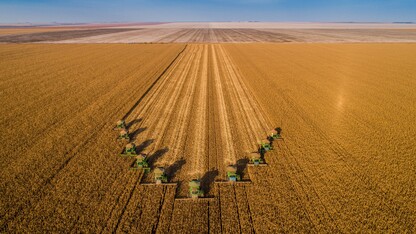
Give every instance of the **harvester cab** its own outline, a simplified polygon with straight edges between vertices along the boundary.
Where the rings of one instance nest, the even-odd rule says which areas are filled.
[[[119,140],[130,140],[129,134],[128,130],[124,129],[123,128],[120,132],[118,139]]]
[[[149,172],[150,170],[149,164],[146,155],[142,154],[140,154],[136,156],[136,162],[133,168],[134,169],[140,169],[144,171],[145,172]]]
[[[117,120],[116,127],[113,129],[116,130],[126,129],[126,124],[124,120],[119,120],[118,122]]]
[[[137,155],[136,148],[135,144],[134,143],[130,143],[126,145],[125,148],[122,153],[121,156],[131,156],[129,157],[135,156]]]
[[[252,152],[251,154],[250,152],[250,157],[251,165],[255,166],[266,165],[268,164],[265,164],[263,158],[262,160],[261,154],[260,154],[256,152]]]
[[[233,165],[229,165],[229,167],[228,165],[226,169],[227,177],[228,181],[231,182],[236,182],[241,180],[241,176],[238,174],[237,173],[237,166]]]
[[[165,169],[162,167],[157,167],[154,171],[154,175],[156,185],[157,184],[167,183],[168,181],[167,176],[165,172]]]
[[[200,180],[196,179],[193,179],[193,180],[189,182],[189,194],[190,198],[195,199],[199,198],[204,196],[204,194],[202,190],[201,189],[200,184]]]

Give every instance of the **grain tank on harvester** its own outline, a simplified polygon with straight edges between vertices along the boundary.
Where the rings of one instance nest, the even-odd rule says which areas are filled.
[[[241,180],[241,176],[238,174],[237,173],[237,166],[233,165],[228,165],[230,166],[227,166],[226,170],[227,180],[230,182],[236,182]]]
[[[134,143],[130,143],[126,145],[125,148],[121,154],[121,156],[128,156],[132,157],[137,155],[136,148],[136,147]]]
[[[134,166],[130,169],[137,170],[142,170],[146,173],[150,171],[150,169],[147,156],[146,154],[141,153],[136,156],[136,160]]]
[[[129,133],[130,132],[126,129],[121,129],[119,135],[117,139],[120,140],[130,140]]]
[[[252,152],[252,154],[251,152],[249,156],[250,158],[250,163],[247,165],[254,166],[267,166],[267,165],[264,161],[261,154],[257,152]]]
[[[117,120],[116,127],[112,128],[115,130],[119,130],[128,128],[126,126],[126,124],[124,120],[119,120],[118,122]]]
[[[193,179],[193,180],[189,182],[189,197],[193,199],[196,199],[204,196],[204,193],[201,189],[200,182],[201,181],[197,179]]]
[[[268,151],[273,150],[273,148],[270,141],[268,139],[264,139],[259,142],[259,150],[258,150],[260,154],[263,154]]]
[[[167,176],[165,172],[165,169],[162,167],[157,167],[154,171],[154,175],[155,183],[158,184],[167,183],[168,181]]]
[[[278,128],[271,130],[269,135],[268,138],[270,141],[277,140],[282,140],[283,138],[282,139],[281,132],[282,130],[279,126]]]

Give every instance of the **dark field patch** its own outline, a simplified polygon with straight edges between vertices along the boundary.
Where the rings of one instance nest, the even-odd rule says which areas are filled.
[[[135,30],[139,29],[112,29],[103,29],[81,30],[61,31],[36,33],[17,35],[10,35],[0,36],[0,42],[11,43],[28,43],[32,42],[53,41],[57,41],[71,39],[86,37],[107,34],[116,33]]]

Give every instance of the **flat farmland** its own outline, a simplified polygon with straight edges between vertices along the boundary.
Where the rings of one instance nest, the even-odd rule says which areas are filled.
[[[371,24],[359,23],[289,23],[267,22],[184,22],[166,23],[95,24],[76,25],[56,27],[16,27],[12,25],[0,28],[0,43],[65,43],[69,44],[78,43],[303,43],[307,42],[338,43],[416,43],[416,28],[414,24],[375,23]]]
[[[138,45],[106,44],[54,45],[48,44],[0,45],[1,136],[2,146],[0,161],[1,232],[68,232],[199,233],[358,232],[414,232],[416,215],[415,199],[416,149],[416,93],[416,46],[411,44],[164,44]],[[125,144],[116,141],[117,133],[111,129],[118,119],[125,119],[132,139],[140,151],[150,152],[150,167],[163,166],[174,185],[150,185],[154,174],[128,170],[134,160],[118,156]],[[284,141],[274,142],[275,150],[265,154],[268,167],[247,167],[248,153],[256,150],[258,141],[264,138],[269,130],[282,126]],[[215,183],[226,179],[226,165],[237,163],[244,179],[252,183],[240,184]],[[188,196],[188,181],[199,177],[207,199],[195,201],[179,199]]]
[[[11,27],[7,28],[0,28],[0,35],[12,35],[36,33],[44,32],[59,31],[71,30],[71,28],[51,27],[47,28],[35,27],[37,28],[23,27]]]

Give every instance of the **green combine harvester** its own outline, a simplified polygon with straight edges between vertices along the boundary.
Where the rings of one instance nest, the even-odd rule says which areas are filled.
[[[260,141],[259,144],[259,151],[262,155],[263,154],[268,151],[273,150],[273,148],[270,141],[267,139]]]
[[[136,148],[136,147],[134,143],[130,143],[126,145],[125,148],[121,154],[121,156],[128,156],[132,157],[137,155]]]
[[[267,165],[262,158],[260,153],[255,152],[251,152],[253,153],[250,153],[250,164],[248,165],[257,166]]]
[[[269,139],[270,141],[275,140],[279,140],[284,138],[281,137],[281,133],[282,129],[279,127],[270,131]]]
[[[238,174],[237,173],[237,167],[234,165],[229,165],[229,167],[228,165],[226,169],[227,177],[228,181],[231,182],[236,182],[241,180],[241,176]]]
[[[128,130],[124,129],[123,128],[120,132],[118,139],[119,140],[130,140],[129,134]]]
[[[167,174],[166,176],[165,169],[162,167],[157,167],[154,171],[154,175],[156,185],[157,184],[167,183],[168,181]]]
[[[189,182],[189,194],[190,198],[195,199],[199,198],[204,196],[204,192],[201,190],[200,185],[200,180],[196,179],[193,179],[193,180]]]
[[[124,120],[119,120],[118,122],[117,120],[116,127],[115,126],[114,130],[119,130],[128,128],[126,126],[126,124]]]
[[[133,168],[131,169],[136,170],[143,170],[145,173],[150,172],[150,169],[147,157],[145,154],[140,154],[136,156],[136,161]]]

